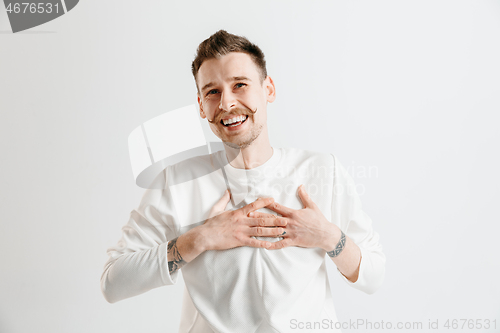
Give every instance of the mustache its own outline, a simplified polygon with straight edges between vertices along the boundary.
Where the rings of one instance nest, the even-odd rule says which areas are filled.
[[[231,112],[221,112],[215,116],[213,120],[209,120],[207,116],[207,121],[210,123],[215,124],[219,123],[222,119],[228,115],[232,115],[236,116],[243,115],[253,115],[257,112],[257,108],[254,109],[256,110],[251,110],[251,109],[245,106],[243,107],[233,108]]]

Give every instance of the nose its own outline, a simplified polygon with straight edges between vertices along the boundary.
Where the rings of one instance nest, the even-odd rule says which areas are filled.
[[[236,100],[236,96],[232,93],[234,92],[226,90],[222,92],[221,93],[219,108],[224,111],[228,112],[232,109],[237,106]]]

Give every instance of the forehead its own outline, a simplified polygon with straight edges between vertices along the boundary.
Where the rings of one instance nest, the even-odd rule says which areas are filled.
[[[232,80],[233,77],[240,77],[244,76],[256,81],[259,79],[259,71],[257,66],[248,54],[239,52],[233,52],[216,59],[205,60],[200,67],[197,76],[198,85],[200,88],[209,83],[215,83]]]

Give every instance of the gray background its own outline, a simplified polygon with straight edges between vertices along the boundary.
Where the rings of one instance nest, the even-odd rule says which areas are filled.
[[[137,206],[144,191],[134,184],[128,155],[127,136],[136,126],[160,114],[195,102],[195,86],[189,69],[197,44],[220,28],[246,36],[261,46],[267,57],[269,73],[277,86],[277,100],[268,108],[271,145],[335,153],[363,190],[360,199],[380,236],[388,260],[385,284],[375,295],[366,295],[349,287],[334,273],[331,282],[339,321],[365,319],[377,322],[424,322],[451,319],[496,319],[500,328],[500,300],[498,246],[494,245],[500,232],[498,211],[499,193],[498,119],[500,83],[500,1],[300,1],[206,2],[160,1],[134,2],[85,0],[62,17],[26,32],[11,34],[4,7],[0,11],[0,196],[0,332],[174,332],[178,328],[182,284],[162,288],[110,305],[102,297],[99,284],[108,247],[117,242],[131,210]],[[378,170],[365,176],[357,171],[370,168]]]

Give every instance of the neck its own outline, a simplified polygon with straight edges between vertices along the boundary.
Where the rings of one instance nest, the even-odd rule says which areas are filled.
[[[233,168],[244,169],[252,169],[263,164],[271,158],[273,154],[273,149],[270,144],[267,131],[267,129],[262,131],[258,137],[246,148],[238,149],[232,148],[226,145],[224,145],[227,158]]]

